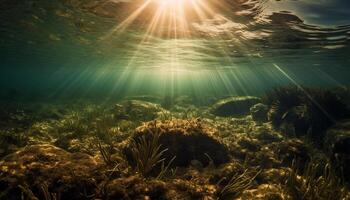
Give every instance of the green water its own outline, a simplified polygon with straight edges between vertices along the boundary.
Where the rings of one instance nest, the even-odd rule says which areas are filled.
[[[230,200],[234,199],[253,200],[341,200],[350,199],[350,41],[350,0],[109,0],[0,0],[0,200],[36,199],[55,200],[65,199],[182,200]]]
[[[5,98],[12,94],[18,94],[18,98],[83,97],[114,98],[131,95],[149,95],[166,96],[193,95],[200,98],[206,96],[249,95],[260,94],[276,86],[295,84],[313,86],[340,86],[345,87],[349,85],[349,45],[350,17],[347,11],[349,4],[344,0],[311,2],[306,0],[300,1],[224,1],[217,3],[209,0],[197,2],[197,15],[194,8],[187,5],[183,15],[176,13],[169,17],[167,8],[157,21],[157,3],[144,4],[148,1],[81,1],[77,0],[45,1],[36,0],[18,1],[2,0],[0,8],[0,59],[1,71],[0,76],[1,96]],[[212,11],[205,10],[206,4]],[[137,12],[143,6],[142,11]]]

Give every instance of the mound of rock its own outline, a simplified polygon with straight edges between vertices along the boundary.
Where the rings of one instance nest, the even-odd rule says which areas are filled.
[[[128,119],[140,121],[148,121],[156,119],[159,115],[161,115],[166,112],[159,104],[156,104],[149,102],[137,100],[125,100],[127,101],[123,101],[115,106],[114,110],[116,118],[123,119]]]
[[[268,120],[268,116],[267,114],[269,110],[268,106],[261,103],[258,103],[250,108],[250,112],[254,121],[262,122],[266,122]]]
[[[336,164],[336,165],[341,167],[344,171],[343,172],[346,179],[346,180],[350,180],[350,147],[350,120],[344,120],[346,121],[339,122],[334,126],[328,130],[326,134],[324,146],[327,153]]]
[[[239,97],[232,97],[224,99],[221,100],[214,104],[212,108],[212,113],[218,116],[224,116],[222,117],[233,116],[239,116],[246,115],[250,113],[250,108],[255,105],[261,102],[261,99],[257,97],[249,96],[243,96]]]
[[[224,144],[223,144],[213,135],[217,130],[206,125],[197,119],[189,120],[185,120],[175,119],[177,120],[172,120],[161,122],[154,121],[146,123],[142,126],[138,127],[133,138],[134,142],[138,140],[142,137],[149,139],[154,134],[159,134],[159,143],[163,149],[168,149],[164,153],[165,162],[169,162],[175,155],[176,157],[172,164],[174,166],[183,166],[181,167],[189,166],[194,160],[200,162],[203,166],[207,166],[212,162],[217,165],[227,162],[229,159],[228,150]],[[134,163],[130,148],[131,143],[125,147],[124,152],[130,163]]]
[[[87,194],[94,194],[100,175],[96,172],[100,165],[100,164],[89,155],[81,153],[76,153],[72,154],[54,146],[48,145],[35,145],[26,147],[21,150],[7,156],[0,162],[0,190],[6,199],[21,199],[21,193],[27,198],[30,199],[36,198],[44,200],[45,192],[58,195],[63,199],[84,199],[84,190]]]

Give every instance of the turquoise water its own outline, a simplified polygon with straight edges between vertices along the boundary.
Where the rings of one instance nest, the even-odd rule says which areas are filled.
[[[350,85],[349,50],[350,16],[348,10],[350,6],[346,0],[318,1],[301,0],[297,1],[238,0],[231,1],[194,0],[171,4],[138,0],[113,1],[103,0],[97,1],[65,0],[46,1],[38,0],[2,0],[0,8],[1,25],[0,30],[0,89],[2,97],[31,98],[41,99],[62,97],[69,98],[78,97],[99,98],[119,98],[130,95],[155,95],[160,96],[193,95],[200,98],[206,96],[251,95],[260,94],[274,87],[284,85],[300,85],[328,87],[338,86],[345,87]]]

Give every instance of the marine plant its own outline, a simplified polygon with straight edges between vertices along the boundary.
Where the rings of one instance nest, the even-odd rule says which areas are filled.
[[[99,151],[106,165],[116,165],[115,161],[112,160],[112,152],[113,154],[114,149],[113,145],[110,144],[105,147],[106,146],[103,146],[100,140],[98,140],[97,145]]]
[[[144,135],[140,137],[132,139],[131,149],[131,153],[135,164],[135,168],[138,173],[142,174],[142,176],[147,177],[151,176],[156,166],[160,165],[160,170],[156,177],[158,178],[162,178],[169,168],[172,162],[174,161],[175,157],[174,157],[165,165],[165,158],[162,158],[164,153],[169,149],[163,148],[159,141],[160,133],[157,131],[153,132],[149,129],[147,130],[151,133],[148,138]]]
[[[228,199],[232,199],[238,197],[243,191],[248,189],[252,187],[253,186],[253,182],[257,176],[261,173],[261,171],[255,172],[257,171],[251,171],[247,169],[242,173],[234,173],[230,179],[224,184],[221,183],[224,183],[226,178],[221,179],[217,184],[219,188],[221,188],[218,193],[218,199],[223,200]]]
[[[348,107],[344,102],[341,96],[329,89],[307,88],[292,86],[287,87],[279,87],[267,93],[264,102],[270,106],[269,118],[275,128],[281,128],[282,126],[287,124],[294,129],[294,134],[298,136],[308,134],[318,142],[322,141],[324,131],[332,125],[338,120],[350,117],[350,111]]]
[[[44,198],[44,200],[58,200],[62,199],[60,197],[60,193],[53,193],[49,191],[49,188],[47,183],[42,183],[40,186],[40,188],[43,194]]]
[[[307,200],[339,200],[349,198],[349,192],[345,186],[342,179],[338,177],[334,169],[329,162],[322,163],[318,161],[312,160],[304,167],[303,171],[299,170],[303,167],[294,159],[292,166],[287,178],[286,183],[287,190],[289,190],[294,199]]]
[[[1,157],[10,153],[13,151],[13,147],[22,147],[26,145],[28,140],[28,139],[27,135],[23,132],[17,132],[13,130],[0,130],[0,157]]]

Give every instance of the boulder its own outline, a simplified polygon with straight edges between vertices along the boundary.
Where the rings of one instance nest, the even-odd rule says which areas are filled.
[[[156,104],[149,102],[137,100],[127,100],[125,101],[120,102],[122,103],[116,105],[114,108],[115,117],[119,119],[127,119],[139,121],[148,121],[156,119],[160,114],[167,112],[158,104]]]
[[[84,199],[84,193],[93,194],[96,192],[96,186],[102,176],[97,173],[100,163],[90,156],[82,153],[70,153],[57,147],[50,145],[34,145],[32,146],[28,146],[16,152],[5,157],[0,163],[0,191],[4,191],[2,194],[5,199],[21,199],[21,194],[26,194],[29,200],[31,195],[39,199],[44,199],[45,191],[54,194],[58,195],[63,199]]]
[[[279,129],[285,134],[291,137],[298,137],[306,135],[310,130],[312,123],[312,118],[309,111],[307,106],[303,105],[301,106],[296,106],[291,108],[282,114],[277,111],[273,108],[269,110],[268,117],[269,121],[271,121],[274,126],[275,127]]]
[[[167,149],[162,156],[167,164],[175,155],[176,157],[172,164],[174,166],[186,167],[190,165],[191,161],[195,160],[205,166],[209,165],[212,162],[217,165],[227,162],[229,159],[228,150],[225,145],[220,142],[214,135],[217,130],[209,126],[196,119],[190,120],[185,120],[176,119],[160,122],[154,121],[146,123],[144,125],[137,128],[133,136],[131,141],[137,141],[144,137],[148,139],[152,138],[152,135],[159,134],[159,138],[158,142],[161,146],[162,149]],[[129,162],[133,165],[134,161],[132,156],[130,143],[124,148],[124,152]]]
[[[268,106],[261,103],[257,103],[259,104],[256,104],[250,108],[250,114],[252,115],[252,119],[255,121],[260,122],[266,122],[268,119],[267,114],[269,110]]]
[[[240,97],[232,97],[220,100],[212,106],[212,110],[211,110],[214,115],[226,117],[229,116],[240,116],[249,114],[250,110],[252,106],[261,102],[261,99],[257,97],[249,96],[242,96]]]
[[[337,166],[343,169],[345,180],[350,180],[350,125],[350,119],[339,122],[328,130],[325,137],[324,146],[326,152],[331,159],[335,164],[335,166]]]

